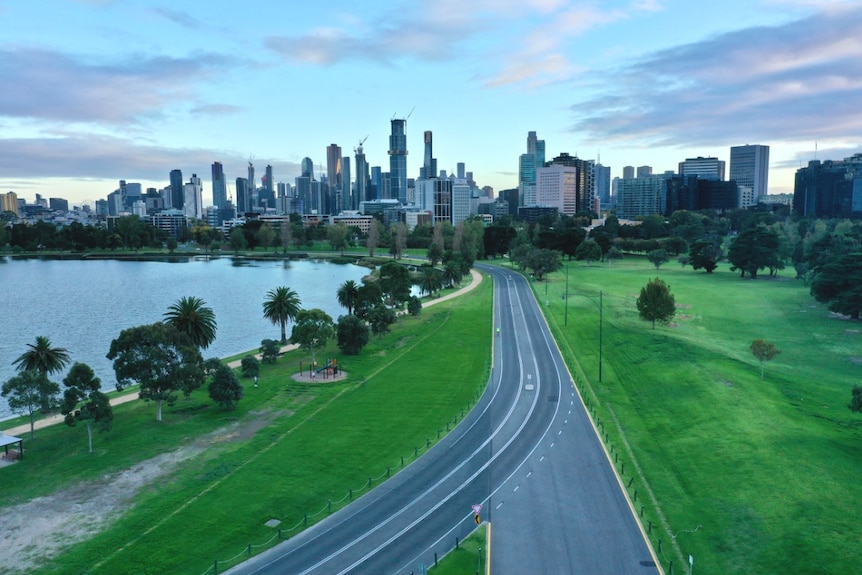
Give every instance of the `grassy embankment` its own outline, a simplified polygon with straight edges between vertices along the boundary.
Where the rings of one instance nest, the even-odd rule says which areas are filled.
[[[437,566],[431,566],[428,570],[428,575],[463,575],[482,574],[486,573],[486,551],[487,523],[483,523],[466,538],[459,546],[446,555],[439,561]]]
[[[833,317],[787,272],[777,279],[742,280],[723,265],[712,275],[668,263],[658,272],[645,259],[629,258],[617,263],[568,263],[568,318],[566,322],[566,269],[533,286],[595,418],[632,498],[638,490],[636,506],[649,533],[666,570],[672,559],[675,573],[687,571],[690,554],[700,575],[736,573],[850,573],[862,563],[859,481],[862,464],[862,418],[847,409],[851,388],[862,376],[862,324]],[[641,288],[654,276],[667,281],[677,301],[677,316],[671,326],[653,329],[638,318],[635,302]],[[775,342],[782,353],[766,365],[764,381],[760,381],[760,366],[748,348],[756,337]],[[598,382],[599,291],[603,291],[603,382]]]
[[[2,471],[4,490],[0,508],[126,468],[160,453],[191,445],[207,435],[206,450],[165,479],[138,494],[129,510],[103,533],[68,550],[39,572],[44,573],[203,573],[218,558],[220,571],[234,564],[222,561],[242,553],[250,542],[257,547],[276,536],[277,530],[263,525],[269,519],[280,519],[285,536],[292,535],[307,515],[309,524],[327,515],[330,500],[333,511],[347,503],[350,488],[355,498],[384,480],[388,468],[393,474],[413,460],[416,447],[420,455],[474,403],[488,379],[490,355],[475,350],[490,350],[492,282],[484,282],[472,292],[424,310],[420,318],[403,317],[384,338],[375,338],[359,357],[337,356],[349,378],[335,383],[300,384],[291,379],[301,360],[307,365],[309,357],[299,352],[288,353],[274,366],[263,366],[258,389],[245,382],[246,395],[236,412],[220,411],[201,390],[166,410],[164,422],[155,422],[155,405],[137,401],[116,407],[114,431],[94,436],[95,454],[87,454],[85,429],[56,426],[37,431],[36,439],[27,441],[27,459]],[[328,354],[338,353],[331,343]]]

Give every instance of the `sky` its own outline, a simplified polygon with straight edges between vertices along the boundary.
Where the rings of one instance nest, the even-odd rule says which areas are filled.
[[[335,142],[349,157],[362,140],[369,164],[388,170],[388,140],[391,118],[407,118],[408,176],[418,177],[423,155],[423,131],[432,130],[438,168],[453,172],[461,161],[479,185],[498,190],[517,187],[518,157],[525,152],[528,130],[545,140],[547,159],[564,152],[611,166],[612,177],[621,176],[623,166],[651,165],[656,173],[672,170],[686,157],[715,156],[728,162],[730,145],[770,145],[769,194],[792,192],[794,172],[812,159],[842,159],[862,150],[862,0],[629,0],[597,1],[535,0],[311,1],[223,0],[0,0],[0,192],[12,191],[32,204],[36,195],[65,198],[76,205],[102,199],[117,188],[120,179],[159,189],[168,185],[170,170],[180,168],[186,181],[195,172],[204,182],[204,204],[211,204],[211,163],[221,161],[229,182],[244,175],[251,159],[258,178],[271,163],[275,181],[293,183],[303,157],[311,157],[318,173],[325,172],[326,147]]]

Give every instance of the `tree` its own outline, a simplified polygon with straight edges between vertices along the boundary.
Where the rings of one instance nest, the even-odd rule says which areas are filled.
[[[34,344],[28,344],[28,350],[11,363],[20,371],[33,370],[47,377],[62,370],[71,361],[68,352],[65,348],[53,348],[49,338],[44,336],[37,336]],[[52,402],[56,394],[49,394],[50,386],[44,386],[46,394],[41,399],[41,411],[48,411],[52,406]]]
[[[244,377],[251,378],[259,376],[260,372],[260,361],[253,355],[245,355],[241,361],[241,372]]]
[[[432,267],[436,266],[439,263],[443,256],[443,250],[437,242],[432,242],[429,247],[427,253],[427,258],[429,262]]]
[[[369,228],[368,236],[366,242],[369,257],[373,257],[376,248],[379,244],[380,236],[380,223],[375,219],[373,219]]]
[[[641,319],[652,322],[652,327],[654,330],[656,321],[665,324],[669,323],[673,318],[675,314],[675,300],[668,285],[658,277],[653,280],[650,280],[646,286],[642,288],[639,296],[637,300],[637,307]]]
[[[413,296],[408,300],[407,307],[408,313],[412,316],[418,316],[421,314],[422,306],[421,300],[417,296]]]
[[[229,237],[230,244],[235,253],[245,249],[247,245],[247,241],[245,235],[241,226],[236,226],[231,229]]]
[[[852,390],[851,401],[848,406],[851,411],[858,412],[862,412],[862,387],[858,386],[854,386]]]
[[[140,384],[140,398],[146,401],[154,400],[157,404],[157,421],[162,421],[162,406],[165,402],[170,406],[176,402],[178,390],[187,396],[203,384],[205,377],[204,362],[199,349],[189,336],[170,325],[160,322],[154,324],[125,329],[112,341],[107,358],[113,361],[118,390],[133,384]]]
[[[112,426],[113,414],[109,399],[101,390],[101,381],[87,364],[76,362],[72,367],[63,382],[66,387],[64,394],[61,413],[65,415],[65,423],[72,428],[80,421],[85,422],[87,427],[89,452],[93,452],[92,432],[94,425],[99,432],[109,431]]]
[[[667,262],[670,259],[667,251],[663,249],[657,249],[651,251],[647,253],[647,258],[655,267],[658,270],[662,264]]]
[[[290,341],[311,352],[313,364],[316,364],[315,355],[316,348],[324,348],[328,340],[332,338],[335,332],[332,318],[324,310],[316,309],[302,310],[297,314],[295,324],[292,329]]]
[[[369,311],[366,318],[370,325],[373,334],[379,336],[389,332],[391,326],[396,320],[396,313],[390,308],[380,302]]]
[[[281,221],[280,226],[280,240],[282,247],[282,253],[286,254],[291,242],[292,238],[292,228],[291,223],[289,218],[286,218]]]
[[[694,270],[703,269],[708,273],[712,273],[717,268],[717,264],[723,254],[719,244],[714,240],[704,238],[691,243],[689,255],[691,265]]]
[[[265,252],[275,239],[276,234],[272,227],[268,222],[264,222],[260,227],[255,235],[255,238],[258,244],[262,247]]]
[[[10,409],[14,412],[24,414],[30,418],[31,438],[34,438],[34,415],[39,409],[44,396],[53,397],[59,392],[59,386],[55,383],[49,381],[46,375],[36,370],[25,370],[3,383],[0,395],[6,398]]]
[[[862,311],[862,253],[852,253],[839,256],[834,260],[822,266],[815,275],[810,288],[811,295],[819,302],[827,304],[830,311],[850,316],[853,319],[859,319]]]
[[[172,255],[174,251],[177,248],[178,242],[176,238],[172,236],[171,236],[169,237],[168,237],[165,243],[167,248]]]
[[[609,250],[605,257],[607,261],[609,266],[616,260],[623,259],[624,255],[622,250],[615,246],[612,246]]]
[[[770,361],[776,356],[781,353],[772,342],[767,342],[762,339],[756,339],[751,342],[750,350],[760,363],[761,371],[761,380],[763,380],[764,374],[764,368],[765,362]]]
[[[433,267],[428,267],[423,270],[423,273],[420,282],[420,289],[422,293],[426,293],[430,296],[433,296],[434,292],[442,290],[443,285],[442,276],[441,271]]]
[[[521,261],[521,265],[527,269],[531,269],[537,280],[541,281],[547,273],[551,273],[557,270],[561,267],[561,254],[559,251],[546,249],[531,249]]]
[[[268,364],[275,364],[277,360],[280,351],[279,344],[276,340],[268,339],[262,339],[260,349],[262,362]]]
[[[347,244],[348,233],[349,231],[347,227],[344,223],[338,223],[336,224],[327,226],[327,238],[333,251],[340,251],[342,255]]]
[[[295,319],[301,308],[301,303],[298,294],[290,288],[281,286],[273,290],[270,290],[267,294],[267,298],[263,304],[263,314],[265,318],[270,320],[274,324],[279,324],[281,329],[281,344],[287,343],[286,330],[286,325],[287,321]]]
[[[410,297],[410,292],[412,285],[409,270],[404,266],[395,262],[387,262],[380,267],[379,272],[379,285],[382,292],[392,306],[398,307]]]
[[[179,331],[186,333],[199,348],[205,349],[215,340],[217,328],[214,311],[205,304],[202,299],[192,296],[183,297],[168,308],[167,312],[163,315],[165,323],[169,324]]]
[[[226,365],[222,364],[216,370],[208,387],[209,397],[225,410],[230,411],[234,410],[244,395],[243,387],[233,370]]]
[[[360,286],[353,280],[346,280],[338,289],[336,294],[339,305],[348,309],[348,315],[352,315],[354,308],[358,302],[360,295]]]
[[[339,317],[336,330],[337,332],[337,344],[342,353],[349,355],[358,355],[370,339],[370,330],[367,324],[352,314]]]
[[[598,243],[592,239],[587,239],[580,243],[580,244],[575,251],[575,260],[585,260],[588,265],[592,261],[597,261],[601,259],[602,255],[602,250]]]
[[[407,231],[406,226],[403,222],[399,222],[391,226],[393,240],[390,249],[390,253],[392,254],[394,259],[401,259],[406,243]]]
[[[356,316],[361,319],[366,319],[369,312],[376,306],[382,303],[383,295],[378,281],[367,281],[363,280],[363,284],[359,289],[359,295],[353,311]]]
[[[456,284],[460,284],[463,276],[461,267],[456,260],[449,260],[444,266],[442,273],[442,280],[445,286],[452,287]]]
[[[772,270],[783,269],[783,264],[779,258],[780,239],[777,233],[773,230],[761,225],[754,228],[749,228],[739,233],[730,245],[727,257],[728,261],[732,264],[731,271],[740,270],[742,277],[748,272],[751,278],[755,280],[759,270],[766,268]]]

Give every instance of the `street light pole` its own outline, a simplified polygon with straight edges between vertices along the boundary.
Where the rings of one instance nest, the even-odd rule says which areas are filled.
[[[600,291],[600,314],[599,337],[599,360],[598,381],[602,383],[602,354],[603,332],[603,293],[604,292]]]
[[[568,326],[567,325],[568,307],[568,278],[569,276],[568,271],[568,266],[566,266],[566,276],[565,299],[565,304],[564,325]]]

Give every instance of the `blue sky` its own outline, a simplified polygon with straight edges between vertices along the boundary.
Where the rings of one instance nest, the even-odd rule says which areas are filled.
[[[291,1],[0,0],[0,191],[12,190],[31,203],[37,193],[79,202],[107,197],[121,178],[161,189],[175,167],[205,180],[204,202],[211,201],[210,164],[220,160],[230,181],[244,174],[250,157],[260,175],[272,163],[276,181],[293,182],[303,156],[323,167],[326,146],[336,142],[347,156],[362,138],[369,163],[388,168],[389,119],[408,116],[408,175],[418,177],[424,130],[432,130],[439,168],[452,171],[462,161],[479,184],[503,189],[517,186],[518,155],[526,151],[526,133],[534,129],[546,143],[548,158],[563,151],[610,165],[614,177],[627,165],[652,165],[655,171],[674,170],[685,157],[716,156],[729,161],[729,146],[749,143],[771,145],[770,193],[792,192],[794,170],[814,157],[838,160],[862,149],[862,2],[833,0],[673,0],[567,1],[563,0]]]

